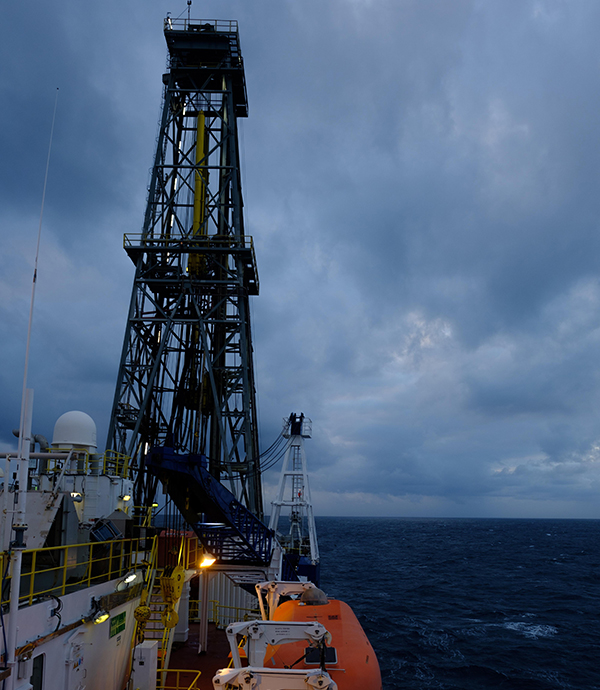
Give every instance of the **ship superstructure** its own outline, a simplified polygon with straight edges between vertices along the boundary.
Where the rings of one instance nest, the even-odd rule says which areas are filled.
[[[0,533],[3,539],[3,551],[0,560],[2,579],[0,623],[3,629],[3,668],[0,672],[4,690],[64,687],[68,689],[102,687],[93,678],[108,678],[107,688],[121,688],[130,666],[131,644],[136,626],[134,611],[144,590],[152,578],[154,540],[134,534],[133,521],[129,515],[133,484],[126,458],[96,452],[96,425],[86,413],[72,411],[62,415],[56,423],[51,444],[41,435],[31,433],[31,415],[29,411],[19,452],[5,454],[5,472],[1,495]]]

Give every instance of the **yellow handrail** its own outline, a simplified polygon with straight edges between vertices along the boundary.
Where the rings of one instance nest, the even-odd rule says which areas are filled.
[[[132,508],[133,514],[143,518],[141,523],[141,527],[146,528],[151,526],[152,522],[152,513],[154,509],[154,505],[146,506],[140,506],[134,505]]]
[[[198,688],[197,684],[201,674],[200,671],[188,669],[169,669],[164,673],[165,677],[164,682],[159,682],[156,686],[157,690],[194,690]],[[191,677],[184,680],[182,685],[181,675],[187,674]],[[173,683],[173,678],[170,678],[171,674],[175,675],[175,683]]]
[[[174,629],[173,627],[168,627],[165,625],[161,641],[161,646],[162,654],[159,660],[159,671],[167,671],[164,667],[166,660],[166,656],[169,644],[170,637],[173,633]],[[184,534],[181,539],[177,564],[186,567],[186,557],[187,553],[186,544],[189,540]]]
[[[47,595],[61,596],[69,592],[123,576],[131,569],[141,564],[147,551],[146,544],[147,540],[136,538],[87,543],[25,550],[23,554],[19,602],[31,605],[35,599]],[[2,555],[2,568],[6,566],[6,554]],[[8,598],[2,598],[1,604],[8,603]]]
[[[140,626],[145,627],[146,622],[141,623],[138,615],[139,609],[148,605],[148,600],[150,595],[153,582],[153,577],[156,565],[158,549],[158,540],[156,536],[152,540],[152,546],[148,560],[146,561],[147,567],[144,580],[144,588],[140,600],[140,604],[136,609],[134,613],[135,623],[132,636],[130,643],[129,673],[133,662],[133,657],[132,653],[138,641],[138,637],[140,634]]]
[[[107,450],[100,460],[96,455],[84,450],[73,451],[70,462],[73,463],[74,473],[79,474],[101,474],[126,478],[130,478],[129,456],[117,452],[113,450]],[[57,473],[62,471],[65,460],[65,458],[49,458],[47,461],[46,473]],[[57,448],[52,450],[61,453],[68,453],[72,449],[65,449]]]

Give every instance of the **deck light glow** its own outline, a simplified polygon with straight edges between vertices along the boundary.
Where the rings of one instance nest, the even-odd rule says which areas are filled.
[[[110,614],[104,610],[99,610],[94,616],[92,620],[94,624],[99,624],[107,620],[110,616]]]
[[[216,562],[216,558],[207,553],[206,555],[205,553],[200,564],[200,568],[206,568],[211,566]]]

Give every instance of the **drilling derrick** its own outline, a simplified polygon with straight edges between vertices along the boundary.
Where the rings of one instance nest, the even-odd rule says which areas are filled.
[[[260,517],[262,513],[255,393],[248,297],[258,294],[258,278],[252,238],[244,234],[237,128],[237,117],[246,117],[248,109],[244,69],[235,21],[194,22],[187,19],[166,19],[164,32],[169,52],[169,71],[163,76],[164,90],[162,113],[142,233],[125,235],[124,246],[136,267],[133,289],[106,447],[127,456],[136,470],[136,505],[151,501],[156,481],[145,470],[145,459],[151,448],[168,448],[206,464],[211,475],[226,485],[243,505]]]

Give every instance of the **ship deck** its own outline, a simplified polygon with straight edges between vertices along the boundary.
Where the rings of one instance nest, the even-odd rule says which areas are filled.
[[[201,675],[195,686],[200,690],[213,690],[212,680],[217,670],[226,667],[230,661],[230,649],[227,640],[225,630],[218,629],[214,623],[208,623],[208,649],[206,653],[198,654],[199,638],[199,623],[189,622],[188,640],[184,643],[174,643],[170,659],[170,669],[192,669],[201,671]]]

